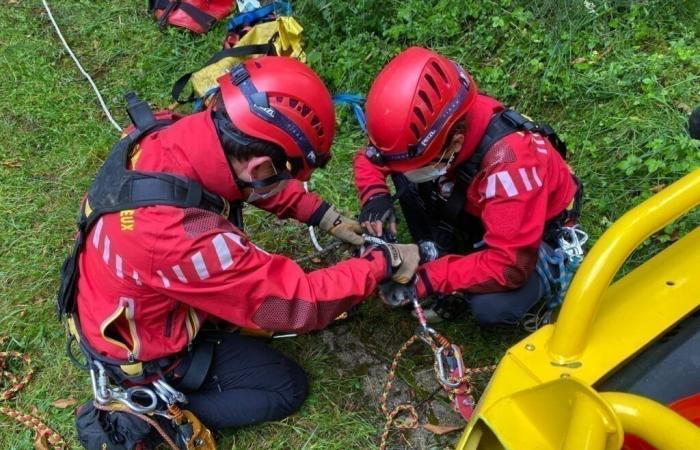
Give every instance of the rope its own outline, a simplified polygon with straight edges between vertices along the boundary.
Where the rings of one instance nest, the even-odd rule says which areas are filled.
[[[58,36],[69,55],[75,63],[81,73],[87,80],[91,86],[97,97],[104,113],[115,129],[122,133],[122,128],[115,120],[112,116],[99,90],[91,77],[83,67],[70,47],[64,37],[57,23],[54,18],[51,10],[46,0],[42,0],[43,5],[52,24]]]
[[[414,405],[408,402],[398,404],[390,411],[388,407],[388,397],[395,380],[398,364],[406,350],[420,338],[419,334],[414,334],[401,346],[392,361],[380,399],[381,410],[386,419],[380,441],[379,450],[386,450],[389,435],[392,425],[399,430],[414,429],[418,427],[419,421],[418,413]],[[474,375],[485,374],[494,371],[497,365],[492,365],[475,368],[465,368],[464,376],[458,379],[450,380],[452,382],[459,382],[459,387],[453,388],[445,385],[440,380],[437,361],[434,361],[433,367],[436,379],[447,393],[451,403],[454,404],[454,396],[473,393],[471,380]],[[452,344],[443,336],[436,333],[434,339],[438,341],[439,346],[447,348]],[[393,425],[400,413],[406,413],[408,417],[403,423]],[[434,352],[438,347],[431,338],[430,345]]]
[[[33,377],[34,371],[31,365],[31,359],[28,354],[22,353],[15,351],[4,351],[0,353],[0,380],[2,380],[4,385],[10,385],[10,387],[0,393],[0,398],[4,401],[8,401],[14,398],[20,391],[26,387]],[[10,407],[2,406],[0,412],[5,415],[35,431],[40,436],[45,436],[48,443],[57,449],[64,449],[68,448],[67,444],[60,434],[39,419],[30,414],[26,414]],[[8,369],[8,361],[12,359],[19,360],[26,369],[24,375],[20,377]],[[0,344],[4,344],[8,339],[4,337],[0,339]]]
[[[399,361],[405,351],[420,337],[415,333],[403,344],[396,354],[392,362],[380,399],[381,410],[386,419],[379,447],[380,450],[385,450],[388,440],[388,436],[392,426],[395,421],[398,414],[405,411],[409,414],[409,420],[405,423],[396,425],[396,429],[415,429],[418,425],[418,414],[414,406],[409,403],[402,403],[395,406],[391,412],[388,408],[388,396],[390,392],[396,376],[396,372]]]

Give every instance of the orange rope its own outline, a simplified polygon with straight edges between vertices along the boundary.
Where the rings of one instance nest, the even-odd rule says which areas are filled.
[[[4,401],[8,401],[15,397],[32,379],[34,371],[31,365],[31,359],[28,354],[22,353],[15,351],[5,351],[0,353],[0,379],[11,386],[0,394],[0,399]],[[45,436],[48,443],[57,449],[64,449],[69,448],[63,438],[59,433],[37,418],[30,414],[26,414],[10,407],[2,406],[0,412],[5,415],[35,431],[40,436]],[[26,367],[26,371],[21,378],[8,369],[8,361],[12,359],[19,360]],[[7,341],[6,336],[0,339],[0,345]]]

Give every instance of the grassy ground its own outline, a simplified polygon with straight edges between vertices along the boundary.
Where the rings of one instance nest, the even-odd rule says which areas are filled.
[[[365,92],[378,69],[397,51],[411,44],[428,45],[468,66],[482,89],[535,117],[555,124],[569,143],[572,164],[586,185],[585,227],[595,238],[621,213],[700,164],[698,145],[687,138],[684,128],[689,108],[700,103],[700,8],[697,1],[617,1],[491,0],[476,2],[397,0],[298,0],[295,5],[300,22],[305,26],[309,61],[334,91]],[[4,311],[0,318],[1,334],[11,337],[5,348],[31,352],[38,374],[15,404],[26,412],[33,409],[71,440],[73,436],[72,411],[50,406],[55,399],[72,397],[82,401],[89,396],[86,376],[71,367],[63,354],[63,331],[54,318],[52,301],[57,287],[58,268],[71,244],[74,214],[80,197],[115,138],[94,97],[60,45],[38,0],[0,0],[0,231],[0,294]],[[70,43],[100,87],[119,122],[126,122],[121,95],[132,89],[159,108],[169,104],[169,86],[181,73],[194,69],[219,47],[225,28],[220,24],[207,36],[197,37],[172,29],[160,33],[145,11],[145,1],[54,0],[55,13]],[[316,334],[276,344],[303,363],[312,380],[313,394],[299,414],[281,422],[224,433],[221,448],[367,448],[373,446],[381,420],[376,405],[362,397],[362,371],[341,366]],[[351,181],[350,157],[364,141],[350,114],[342,112],[334,158],[328,170],[314,175],[313,188],[349,211],[358,211]],[[386,312],[370,304],[348,328],[379,358],[387,361],[414,326],[402,312]],[[520,333],[478,330],[468,319],[442,328],[466,346],[469,363],[495,362]],[[268,249],[301,256],[310,250],[303,227],[255,215],[250,220],[253,237]],[[635,263],[699,223],[698,212],[652,237],[632,258]],[[31,432],[0,418],[0,449],[31,448]],[[410,380],[412,366],[402,376]]]

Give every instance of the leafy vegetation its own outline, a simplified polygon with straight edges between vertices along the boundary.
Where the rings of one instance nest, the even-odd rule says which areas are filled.
[[[570,144],[572,165],[586,186],[584,226],[595,238],[624,211],[700,165],[698,144],[687,137],[685,126],[689,109],[700,103],[700,6],[696,0],[540,0],[430,1],[408,0],[297,0],[296,14],[305,29],[309,62],[334,91],[365,92],[379,69],[397,52],[410,45],[430,46],[468,67],[481,89],[537,119],[553,123]],[[71,367],[63,354],[63,330],[55,320],[52,303],[58,280],[58,268],[70,246],[77,203],[116,138],[95,98],[58,41],[38,0],[0,0],[0,93],[0,212],[0,292],[5,310],[0,319],[2,334],[12,337],[6,347],[31,353],[38,371],[35,380],[20,396],[16,406],[28,412],[35,406],[39,415],[68,437],[73,438],[72,412],[50,406],[55,399],[73,397],[82,401],[90,396],[87,377]],[[169,105],[169,85],[183,73],[195,69],[220,46],[225,27],[222,23],[203,38],[172,29],[161,33],[147,13],[144,1],[97,2],[86,0],[53,1],[54,12],[71,46],[97,82],[119,123],[127,122],[122,106],[124,91],[133,90],[159,108]],[[275,344],[299,360],[310,373],[313,394],[300,413],[282,422],[224,432],[222,448],[367,448],[374,445],[381,419],[377,406],[362,399],[362,374],[346,370],[315,334]],[[365,141],[349,112],[341,110],[335,155],[328,170],[315,174],[311,187],[347,211],[358,211],[351,180],[350,158]],[[413,324],[403,311],[387,312],[370,301],[348,327],[385,361],[411,333]],[[493,362],[518,336],[517,331],[479,330],[467,318],[442,328],[465,346],[470,364]],[[311,250],[303,226],[253,213],[248,224],[254,239],[267,249],[302,257]],[[633,258],[632,265],[700,223],[697,212],[651,238]],[[31,448],[32,433],[6,419],[0,419],[0,447],[10,449]],[[414,365],[408,364],[401,376],[408,378]],[[414,364],[425,366],[429,360],[420,356]],[[391,338],[376,343],[377,335]]]

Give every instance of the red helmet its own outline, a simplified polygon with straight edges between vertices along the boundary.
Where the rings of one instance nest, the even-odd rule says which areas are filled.
[[[403,171],[422,167],[438,156],[445,143],[447,133],[458,120],[464,116],[476,99],[477,89],[469,74],[453,61],[424,48],[411,47],[392,59],[381,71],[371,86],[366,103],[367,126],[370,142],[367,152],[368,157],[375,163],[383,164],[394,170]]]
[[[241,131],[247,135],[277,144],[284,150],[295,178],[308,180],[313,170],[324,165],[330,158],[330,147],[335,134],[335,112],[330,93],[318,75],[303,63],[289,57],[265,56],[258,58],[246,60],[218,79],[225,108],[233,124]]]

